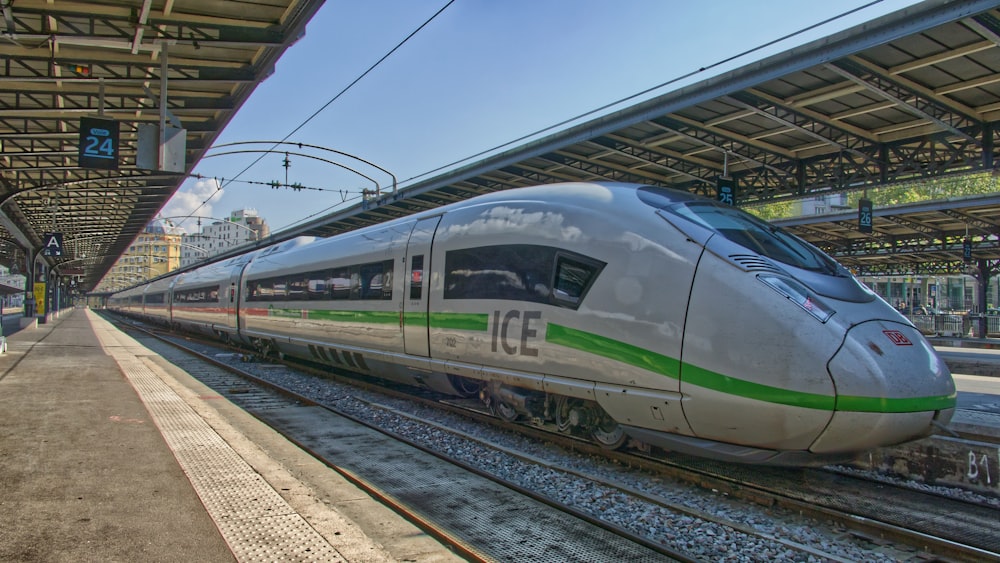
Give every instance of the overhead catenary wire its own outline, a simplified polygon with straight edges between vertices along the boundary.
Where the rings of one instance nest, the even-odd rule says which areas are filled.
[[[428,25],[449,7],[453,4],[455,0],[449,0],[447,3],[399,42],[391,49],[312,114],[281,139],[281,142],[286,141],[293,135],[300,130],[364,78]],[[278,142],[229,180],[231,182],[239,178],[248,171],[282,143]],[[216,191],[192,212],[192,216],[229,184],[224,185],[219,184]]]
[[[402,181],[401,183],[406,183],[455,166],[556,129],[656,91],[696,75],[701,74],[720,66],[787,40],[837,20],[879,4],[885,0],[874,0],[868,3],[785,35],[693,71],[691,71],[626,97],[606,104],[594,109],[543,128],[458,160],[427,171]]]
[[[495,146],[413,176],[400,182],[404,184],[450,168],[546,133],[636,99],[697,75],[705,73],[728,63],[867,9],[884,2],[884,0],[873,0],[861,5],[725,58],[716,62],[682,74],[636,93],[550,125]],[[281,141],[286,141],[293,135],[314,119],[393,54],[453,4],[455,0],[450,0],[442,7],[340,91],[288,133]],[[276,143],[233,177],[226,180],[226,184],[219,184],[216,190],[192,212],[192,216],[228,185],[242,176],[273,150],[281,143]]]

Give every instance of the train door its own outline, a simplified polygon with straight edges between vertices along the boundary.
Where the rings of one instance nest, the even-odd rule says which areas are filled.
[[[227,326],[231,328],[235,336],[241,334],[243,327],[240,326],[243,321],[240,314],[240,303],[241,295],[246,289],[241,287],[244,272],[251,261],[248,257],[240,260],[234,260],[231,265],[228,287],[220,288],[220,291],[225,291],[225,296],[221,299],[225,305],[227,313]]]
[[[226,309],[226,326],[236,329],[238,320],[237,317],[238,304],[237,299],[238,294],[237,285],[240,280],[239,275],[240,269],[234,269],[230,276],[228,287],[224,286],[220,289],[224,294],[221,299]]]
[[[431,260],[431,246],[436,228],[440,220],[440,216],[420,220],[414,227],[410,235],[407,247],[405,267],[406,279],[404,286],[403,309],[403,333],[405,354],[429,357],[429,303]]]

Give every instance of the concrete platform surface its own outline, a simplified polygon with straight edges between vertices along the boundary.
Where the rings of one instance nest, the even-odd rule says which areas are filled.
[[[22,330],[8,337],[8,350],[0,359],[0,561],[446,561],[459,560],[445,548],[252,417],[117,330],[88,309],[72,309],[32,330]]]

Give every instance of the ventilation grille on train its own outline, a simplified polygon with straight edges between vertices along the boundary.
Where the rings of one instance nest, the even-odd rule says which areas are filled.
[[[748,254],[729,255],[729,259],[747,271],[754,272],[759,272],[784,273],[781,269],[777,267],[769,260],[758,255]]]

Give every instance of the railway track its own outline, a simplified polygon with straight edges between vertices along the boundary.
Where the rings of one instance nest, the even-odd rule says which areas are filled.
[[[518,427],[516,436],[497,419],[489,418],[490,429],[478,422],[468,430],[468,416],[483,417],[467,405],[453,404],[446,407],[462,416],[442,412],[440,405],[414,405],[412,397],[367,396],[367,392],[344,389],[291,369],[241,363],[238,354],[226,353],[216,345],[199,343],[193,347],[217,356],[228,370],[252,368],[260,384],[224,371],[208,384],[253,413],[319,403],[342,410],[345,415],[376,421],[380,428],[415,443],[429,442],[436,455],[486,475],[570,515],[590,521],[645,549],[656,548],[656,558],[715,559],[720,555],[697,544],[729,545],[722,552],[746,551],[768,560],[779,553],[798,559],[852,560],[859,549],[867,559],[915,560],[933,556],[956,560],[1000,560],[990,534],[999,512],[993,507],[950,501],[942,508],[940,499],[929,501],[912,491],[888,489],[885,484],[866,484],[852,477],[821,472],[742,467],[690,459],[668,463],[648,456],[614,453],[612,463],[594,463],[594,456],[609,454],[590,445],[540,433],[539,439],[559,442],[560,454],[552,454],[553,447],[525,437],[521,432],[536,433],[538,429]],[[305,380],[313,393],[272,398],[276,391],[258,392],[255,387],[267,380],[285,389],[289,380]],[[584,498],[563,499],[547,485],[563,480],[575,481]],[[882,512],[878,520],[854,507],[872,505],[873,498]],[[461,531],[435,532],[461,546]],[[509,558],[509,544],[494,554],[498,558]],[[466,445],[441,447],[451,442],[450,436]],[[200,372],[202,368],[182,366],[186,371]],[[453,455],[448,449],[462,449],[461,455]],[[508,435],[503,441],[496,438],[496,432]],[[696,495],[689,484],[701,485]],[[564,533],[559,541],[576,536]],[[936,513],[925,505],[938,505]],[[174,346],[184,341],[172,337]],[[175,363],[188,361],[169,357]],[[498,446],[501,441],[515,445]],[[174,355],[157,347],[166,356]]]
[[[166,340],[132,327],[125,328],[132,336],[178,367],[272,427],[372,495],[471,561],[541,561],[564,560],[589,561],[629,560],[640,561],[697,561],[665,546],[657,546],[639,536],[634,536],[556,503],[540,503],[526,490],[498,485],[499,480],[468,465],[436,453],[437,464],[415,456],[412,449],[423,449],[381,429],[382,440],[356,428],[363,423],[336,409],[321,406],[308,397],[240,369],[234,354],[222,353],[216,359],[184,345],[177,339]]]

